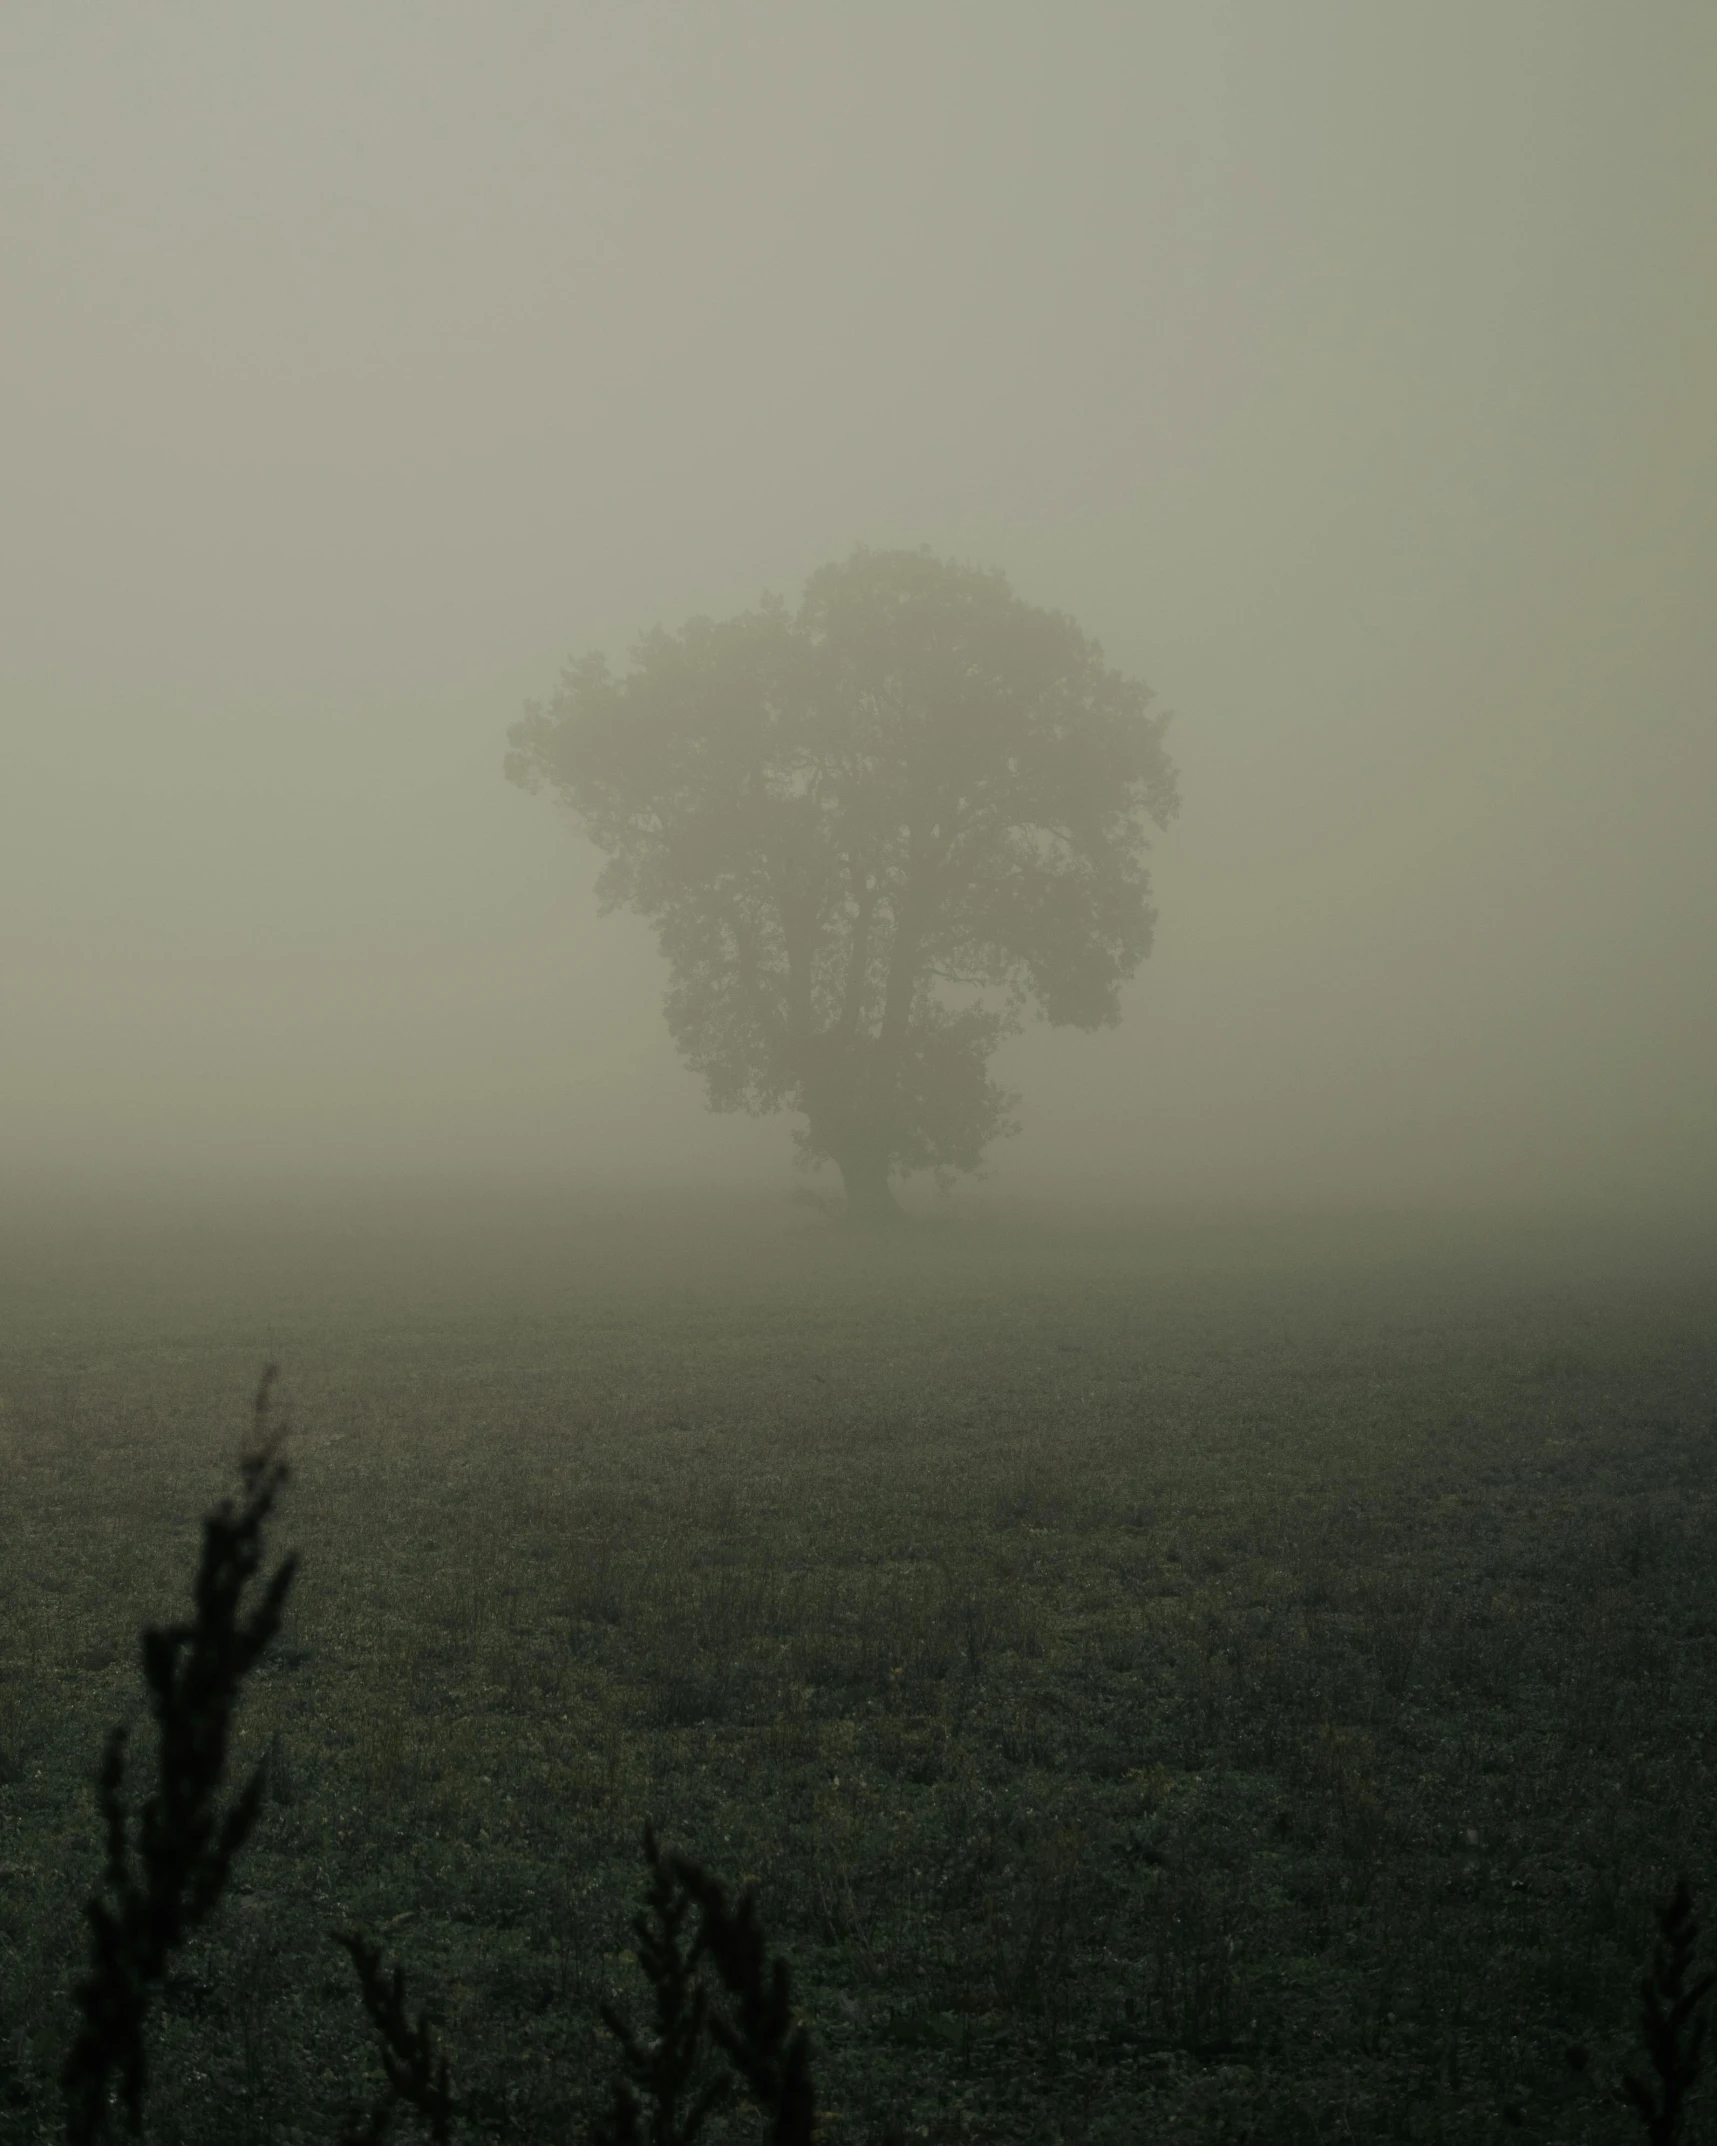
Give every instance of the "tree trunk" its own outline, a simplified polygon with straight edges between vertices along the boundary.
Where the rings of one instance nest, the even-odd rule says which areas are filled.
[[[846,1198],[846,1219],[851,1225],[872,1228],[893,1226],[905,1220],[905,1216],[894,1197],[888,1181],[888,1164],[885,1156],[867,1155],[838,1155],[834,1158],[841,1174]]]

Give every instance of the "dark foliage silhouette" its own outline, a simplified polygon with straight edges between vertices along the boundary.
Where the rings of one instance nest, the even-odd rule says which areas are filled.
[[[379,2146],[389,2133],[401,2105],[417,2111],[436,2146],[447,2146],[456,2106],[450,2085],[448,2059],[437,2047],[430,2013],[421,2013],[414,2025],[406,2011],[404,1970],[396,1965],[391,1976],[385,1972],[380,1949],[358,1932],[344,1932],[336,1939],[350,1955],[359,1981],[364,2007],[380,2041],[386,2089],[362,2122],[348,2129],[344,2146]]]
[[[266,1771],[260,1766],[224,1812],[220,1806],[232,1714],[242,1680],[277,1630],[297,1563],[290,1555],[277,1567],[253,1609],[244,1614],[243,1599],[262,1562],[262,1531],[288,1473],[269,1417],[273,1367],[264,1374],[254,1402],[255,1444],[242,1464],[243,1500],[237,1508],[225,1500],[205,1518],[193,1620],[143,1631],[143,1668],[159,1738],[157,1782],[134,1823],[125,1797],[126,1731],[113,1729],[100,1769],[97,1792],[106,1834],[106,1868],[87,1906],[92,1962],[74,1992],[82,2022],[64,2068],[68,2139],[78,2146],[98,2138],[108,2125],[114,2086],[132,2131],[139,2130],[147,2081],[146,2030],[151,1990],[162,1981],[170,1954],[210,1915],[226,1884],[231,1863],[257,1823]]]
[[[1698,2077],[1715,1974],[1694,1969],[1698,1934],[1689,1887],[1684,1877],[1660,1911],[1658,1936],[1651,1965],[1641,1984],[1641,2031],[1649,2068],[1648,2076],[1629,2073],[1624,2082],[1627,2095],[1654,2146],[1673,2146],[1684,2137],[1683,2118]]]
[[[733,2078],[709,2066],[711,2044],[764,2113],[773,2146],[808,2146],[816,2120],[806,2031],[793,2021],[788,1966],[768,1953],[751,1891],[731,1905],[720,1882],[685,1857],[662,1854],[651,1828],[645,1827],[644,1854],[651,1874],[645,1907],[634,1921],[635,1954],[654,1995],[654,2033],[648,2042],[611,2006],[602,2015],[620,2046],[621,2064],[608,2114],[594,2134],[600,2146],[690,2146],[710,2113],[729,2097]],[[707,1959],[730,2003],[727,2010],[714,2000],[699,1970]]]

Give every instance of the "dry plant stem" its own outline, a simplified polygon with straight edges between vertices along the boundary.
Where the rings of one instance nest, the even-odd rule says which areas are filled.
[[[691,1894],[659,1852],[652,1832],[646,1829],[645,1852],[652,1875],[645,1906],[633,1924],[636,1958],[654,1994],[654,2037],[647,2044],[613,2006],[602,2005],[602,2017],[619,2046],[620,2063],[607,2113],[593,2129],[597,2146],[629,2146],[647,2140],[650,2146],[690,2146],[711,2112],[731,2094],[731,2079],[719,2075],[698,2087],[698,2073],[707,2068],[708,1995],[697,1974],[699,1943],[682,1935],[696,1905]]]
[[[1674,2146],[1683,2136],[1682,2116],[1698,2079],[1714,1973],[1693,1971],[1698,1930],[1685,1877],[1659,1913],[1659,1935],[1652,1964],[1641,1985],[1641,2031],[1650,2067],[1649,2079],[1629,2073],[1624,2087],[1654,2146]]]
[[[645,1910],[635,1920],[636,1957],[655,1995],[655,2038],[647,2045],[610,2006],[602,2014],[621,2049],[621,2069],[607,2114],[594,2131],[597,2146],[689,2146],[712,2111],[729,2097],[732,2081],[721,2075],[700,2087],[695,2084],[712,2041],[769,2121],[769,2138],[778,2146],[808,2146],[816,2120],[806,2032],[793,2021],[788,1969],[767,1952],[751,1891],[730,1907],[721,1883],[687,1858],[663,1855],[648,1825],[643,1848],[652,1875]],[[711,2004],[698,1969],[707,1958],[734,2008],[727,2017]],[[699,1921],[689,1946],[682,1935],[694,1909]]]
[[[143,1631],[143,1667],[159,1736],[158,1781],[133,1825],[124,1794],[126,1731],[112,1730],[98,1777],[99,1803],[106,1829],[106,1869],[85,1910],[91,1933],[91,1965],[74,1992],[82,2022],[63,2072],[68,2140],[82,2146],[105,2133],[115,2084],[131,2130],[140,2130],[147,2075],[145,2036],[150,1989],[164,1978],[168,1956],[209,1916],[226,1884],[233,1858],[254,1828],[266,1783],[260,1766],[223,1813],[219,1806],[234,1706],[243,1679],[277,1630],[297,1564],[290,1555],[279,1564],[250,1615],[241,1615],[243,1596],[262,1564],[262,1532],[288,1471],[278,1455],[282,1432],[269,1421],[274,1368],[267,1369],[254,1399],[254,1444],[242,1464],[243,1501],[237,1510],[225,1499],[205,1518],[192,1621]]]
[[[431,2016],[426,2010],[413,2026],[406,2013],[403,1970],[396,1966],[390,1979],[384,1971],[380,1950],[358,1933],[348,1931],[336,1939],[349,1953],[357,1973],[366,2011],[380,2038],[388,2092],[374,2104],[367,2118],[347,2131],[344,2146],[380,2146],[402,2102],[418,2111],[437,2146],[448,2146],[456,2103],[451,2091],[447,2058],[436,2051]]]
[[[712,2015],[711,2031],[758,2104],[770,2115],[774,2146],[808,2146],[815,2126],[815,2106],[806,2030],[793,2022],[788,1968],[780,1957],[769,1958],[756,1912],[754,1894],[748,1889],[731,1909],[719,1882],[684,1858],[674,1857],[671,1866],[674,1877],[698,1903],[702,1917],[699,1936],[738,2011],[733,2022]],[[647,1836],[646,1851],[654,1857],[655,1841]]]

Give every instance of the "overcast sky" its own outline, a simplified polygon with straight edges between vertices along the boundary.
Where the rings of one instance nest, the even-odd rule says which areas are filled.
[[[661,1024],[662,972],[642,926],[594,914],[591,859],[551,803],[502,782],[504,731],[570,655],[781,592],[856,543],[930,545],[1073,615],[1171,708],[1185,806],[1156,851],[1159,939],[1115,1033],[1030,1032],[1006,1054],[1028,1129],[996,1155],[995,1188],[1099,1184],[1183,1201],[1706,1201],[1717,1182],[1717,20],[1708,0],[1088,4],[350,5],[22,4],[0,11],[0,412],[0,1167],[526,1169],[791,1184],[787,1126],[708,1117]]]

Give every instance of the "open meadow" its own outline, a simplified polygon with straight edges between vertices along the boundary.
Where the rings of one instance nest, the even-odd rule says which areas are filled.
[[[871,1241],[779,1201],[447,1193],[13,1206],[0,1247],[0,2140],[54,2136],[81,1910],[101,1862],[92,1775],[109,1724],[142,1718],[137,1628],[183,1612],[202,1511],[231,1487],[260,1367],[278,1360],[292,1474],[270,1544],[303,1556],[284,1627],[240,1703],[240,1760],[268,1759],[268,1805],[219,1914],[181,1957],[159,2019],[150,2137],[245,2146],[333,2142],[377,2078],[350,1965],[328,1933],[360,1925],[435,2003],[478,2136],[571,2140],[610,2067],[598,2003],[642,2004],[628,1948],[643,1822],[729,1880],[755,1880],[766,1933],[791,1962],[830,2140],[1615,2140],[1641,2135],[1619,2095],[1656,1908],[1681,1872],[1716,1925],[1717,1248],[1709,1236],[1631,1225],[990,1213]]]

